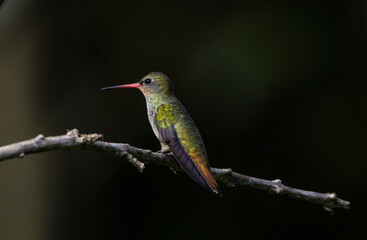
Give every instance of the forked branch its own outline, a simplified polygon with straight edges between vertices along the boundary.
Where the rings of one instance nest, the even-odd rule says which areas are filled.
[[[179,165],[171,155],[166,155],[166,157],[159,153],[155,153],[149,150],[145,150],[121,143],[111,143],[102,141],[103,136],[100,134],[79,134],[78,129],[68,131],[66,135],[47,137],[40,135],[30,140],[24,141],[1,147],[0,148],[0,161],[13,158],[23,157],[27,154],[34,153],[57,150],[69,150],[82,149],[108,153],[120,157],[129,162],[141,172],[143,171],[146,163],[150,163],[157,164],[169,167],[175,170],[181,171]],[[349,209],[350,202],[339,198],[335,193],[321,193],[293,188],[285,185],[279,179],[271,181],[248,176],[235,172],[230,169],[226,169],[210,168],[217,181],[224,183],[228,186],[233,187],[237,185],[241,185],[264,190],[273,194],[282,195],[311,202],[323,206],[325,210],[332,212],[337,208],[345,209]]]

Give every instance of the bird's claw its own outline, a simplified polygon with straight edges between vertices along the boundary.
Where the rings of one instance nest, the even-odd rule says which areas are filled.
[[[162,149],[155,152],[161,154],[164,158],[166,161],[167,159],[166,155],[171,153],[171,150],[168,148],[164,148],[166,149]]]
[[[163,149],[162,149],[158,151],[155,152],[158,153],[162,155],[165,160],[167,160],[167,156],[165,155],[171,154],[171,150],[169,148]],[[177,172],[173,169],[175,168],[170,167],[170,169],[175,173],[173,174],[177,174]]]
[[[171,152],[172,151],[168,148],[163,148],[165,149],[162,149],[156,152],[157,153],[167,154]]]
[[[168,152],[163,149],[163,150],[156,151],[155,153],[161,154],[166,161],[167,159],[166,154],[167,154],[171,151],[169,150]]]

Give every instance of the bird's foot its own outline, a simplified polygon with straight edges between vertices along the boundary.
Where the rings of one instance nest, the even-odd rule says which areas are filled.
[[[171,155],[172,157],[172,153],[170,149],[168,148],[164,148],[166,149],[162,149],[158,151],[155,152],[161,154],[166,161],[167,159],[167,154],[169,158]],[[170,169],[175,173],[173,174],[177,174],[176,170],[174,168],[170,167]]]
[[[171,152],[169,148],[165,149],[162,149],[158,151],[154,152],[160,154],[161,154],[166,161],[167,161],[167,156],[165,156],[171,153]]]
[[[167,154],[171,152],[172,151],[168,148],[163,148],[165,149],[162,149],[156,152],[157,153]]]

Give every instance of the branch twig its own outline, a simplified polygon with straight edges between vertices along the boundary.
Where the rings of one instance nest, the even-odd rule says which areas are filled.
[[[161,154],[131,146],[128,144],[116,143],[112,143],[101,141],[103,136],[100,134],[79,134],[78,129],[68,131],[66,135],[47,137],[40,135],[33,139],[0,147],[0,161],[13,158],[22,157],[26,154],[34,153],[57,150],[66,150],[83,149],[104,152],[123,158],[129,162],[141,172],[144,170],[144,163],[153,163],[169,167],[175,170],[181,170],[178,164],[173,157],[169,155],[165,157]],[[289,197],[308,201],[323,206],[325,210],[332,212],[337,208],[345,209],[349,209],[350,202],[337,197],[335,193],[321,193],[293,188],[285,185],[279,179],[271,181],[248,176],[235,172],[230,169],[225,169],[211,168],[216,180],[232,187],[239,185],[247,186],[263,190],[273,194],[284,195]]]

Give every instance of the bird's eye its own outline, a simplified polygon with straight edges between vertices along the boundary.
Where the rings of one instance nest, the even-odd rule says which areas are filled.
[[[143,81],[145,82],[143,83],[148,84],[152,82],[152,79],[150,78],[148,78]]]

